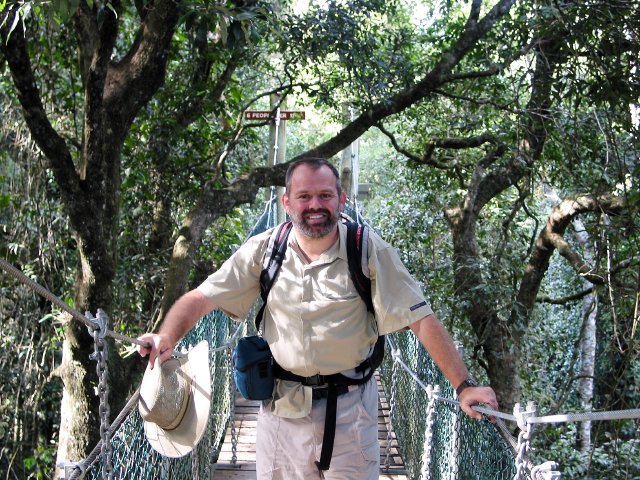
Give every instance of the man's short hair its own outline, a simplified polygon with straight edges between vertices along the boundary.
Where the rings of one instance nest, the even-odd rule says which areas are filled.
[[[316,171],[320,169],[321,167],[326,166],[330,169],[336,178],[336,189],[339,196],[341,193],[341,187],[339,173],[335,166],[326,159],[317,157],[307,157],[295,161],[290,164],[286,173],[285,179],[286,191],[288,193],[290,192],[291,180],[294,170],[300,166],[305,165]]]

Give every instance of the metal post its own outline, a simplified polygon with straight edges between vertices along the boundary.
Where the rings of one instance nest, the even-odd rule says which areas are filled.
[[[349,199],[352,198],[353,190],[353,183],[354,167],[352,161],[352,156],[353,144],[351,144],[342,151],[341,159],[340,174],[341,187]],[[346,125],[350,120],[350,110],[349,106],[345,104],[342,108],[342,113],[343,121]]]
[[[269,160],[273,165],[285,163],[286,155],[286,120],[280,120],[279,114],[280,110],[284,110],[286,106],[286,100],[280,95],[276,93],[270,96],[270,107],[272,111],[276,110],[276,116],[270,126],[269,145],[270,143]],[[286,214],[279,200],[284,193],[284,187],[278,187],[276,195],[278,199],[277,206],[277,215],[278,223],[285,221]]]
[[[353,199],[355,202],[358,192],[358,186],[359,160],[358,156],[359,150],[359,140],[358,138],[342,151],[340,173],[341,183],[341,187],[349,199]],[[342,116],[345,124],[348,124],[353,118],[353,109],[349,106],[344,104],[342,111]]]

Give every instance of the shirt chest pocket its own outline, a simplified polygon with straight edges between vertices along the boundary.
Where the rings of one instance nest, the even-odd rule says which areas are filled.
[[[313,276],[313,283],[314,295],[321,299],[338,301],[341,300],[351,300],[359,296],[352,282],[348,271],[344,272],[334,264],[325,268],[318,269]]]

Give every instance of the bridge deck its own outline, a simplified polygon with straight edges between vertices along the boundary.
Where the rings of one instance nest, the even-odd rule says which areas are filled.
[[[238,395],[235,405],[235,425],[237,433],[236,460],[235,464],[231,463],[232,458],[231,435],[230,426],[227,430],[225,438],[213,476],[217,480],[255,480],[256,476],[255,455],[255,444],[257,417],[259,406],[259,401],[249,401]],[[389,406],[378,378],[378,386],[380,397],[378,419],[378,436],[381,447],[381,466],[380,479],[395,480],[406,480],[408,477],[394,432],[388,437],[390,427],[389,414]],[[389,468],[385,469],[386,454],[388,438],[390,438],[390,459]]]

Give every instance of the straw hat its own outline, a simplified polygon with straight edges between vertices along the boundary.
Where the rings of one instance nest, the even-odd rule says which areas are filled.
[[[170,358],[160,365],[157,358],[153,369],[147,368],[141,384],[138,408],[144,422],[146,436],[152,447],[161,454],[168,457],[181,457],[192,451],[200,440],[207,426],[209,415],[211,395],[208,345],[206,341],[201,341],[185,355]]]

